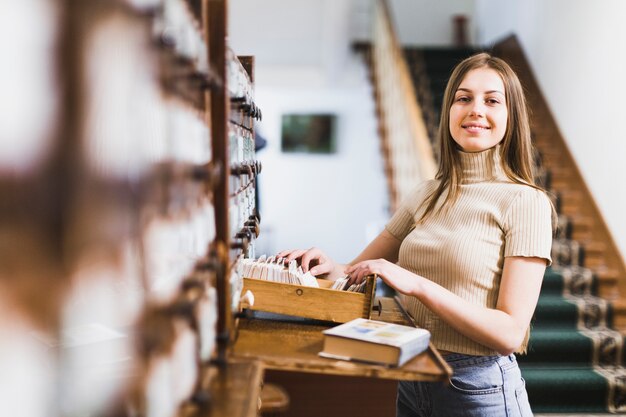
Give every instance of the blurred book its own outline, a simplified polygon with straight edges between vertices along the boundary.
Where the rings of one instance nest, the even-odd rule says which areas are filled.
[[[360,318],[351,321],[324,331],[324,344],[323,351],[318,354],[323,357],[335,359],[370,362],[390,366],[400,366],[427,349],[430,341],[430,332],[424,329]]]

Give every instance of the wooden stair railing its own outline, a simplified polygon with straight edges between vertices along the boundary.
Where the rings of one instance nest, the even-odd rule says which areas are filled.
[[[494,54],[506,60],[517,72],[527,92],[528,105],[531,110],[531,120],[535,146],[543,156],[543,163],[552,173],[551,184],[553,189],[558,192],[561,200],[561,210],[573,220],[572,238],[583,244],[585,251],[585,266],[591,268],[598,279],[598,290],[601,297],[611,300],[615,307],[615,327],[626,331],[626,265],[605,221],[571,154],[533,74],[519,42],[513,35],[496,44],[493,50]]]
[[[357,49],[362,49],[365,53],[368,62],[374,93],[381,145],[390,197],[390,208],[393,213],[398,206],[400,201],[422,180],[433,178],[436,171],[436,164],[422,112],[415,95],[410,73],[392,23],[388,3],[384,0],[380,0],[375,3],[373,23],[373,40],[371,45],[357,45]]]

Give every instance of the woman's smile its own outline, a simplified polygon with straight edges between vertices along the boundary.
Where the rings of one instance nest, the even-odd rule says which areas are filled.
[[[456,91],[450,111],[449,129],[452,137],[464,152],[477,152],[491,148],[502,140],[506,131],[508,115],[504,85],[500,76],[495,70],[488,68],[477,68],[467,73]]]

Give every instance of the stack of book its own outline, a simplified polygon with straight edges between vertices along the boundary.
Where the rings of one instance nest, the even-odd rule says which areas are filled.
[[[430,341],[430,332],[424,329],[360,318],[358,318],[346,323],[324,331],[324,344],[323,351],[318,354],[327,358],[368,362],[391,366],[401,366],[427,349]]]

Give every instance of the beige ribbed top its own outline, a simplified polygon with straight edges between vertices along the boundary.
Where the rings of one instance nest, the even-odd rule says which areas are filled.
[[[504,259],[508,256],[541,257],[551,263],[550,252],[552,239],[551,216],[551,205],[546,194],[529,186],[511,182],[505,175],[500,163],[499,146],[476,153],[460,152],[463,179],[457,201],[432,215],[427,218],[423,224],[415,225],[424,209],[419,203],[438,185],[438,180],[427,181],[418,186],[405,200],[386,226],[389,232],[402,241],[399,254],[399,265],[444,287],[461,297],[475,304],[492,308],[496,306]],[[498,353],[459,333],[430,311],[414,297],[404,297],[405,306],[418,324],[431,332],[433,342],[438,349],[472,355],[493,355]]]

